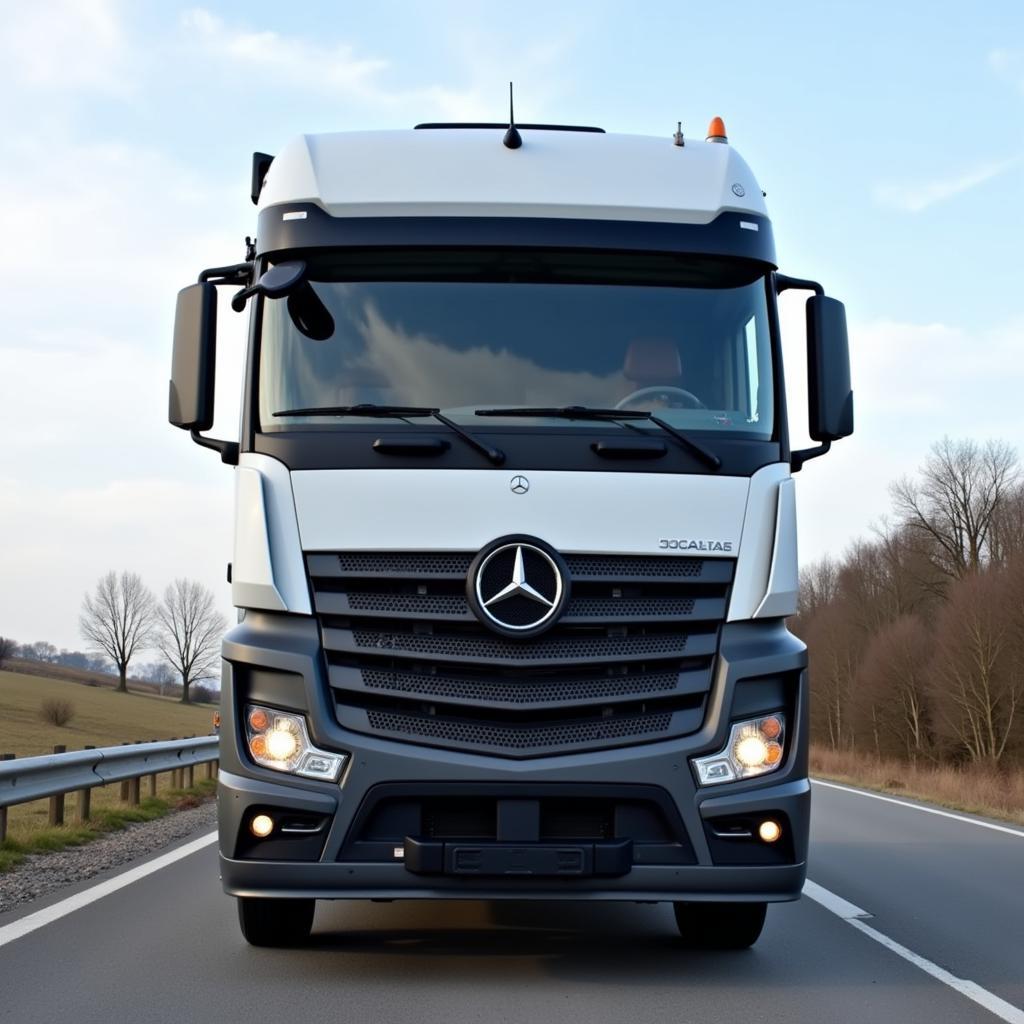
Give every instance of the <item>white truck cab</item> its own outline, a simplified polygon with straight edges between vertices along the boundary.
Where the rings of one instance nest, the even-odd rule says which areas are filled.
[[[749,946],[761,932],[767,902],[797,899],[804,881],[808,828],[806,651],[784,626],[797,601],[796,527],[792,473],[854,429],[844,310],[816,284],[780,275],[762,190],[715,118],[705,141],[627,136],[574,126],[428,124],[409,130],[300,136],[274,158],[255,153],[253,183],[259,226],[244,263],[208,270],[179,294],[169,419],[236,468],[232,597],[244,614],[224,642],[219,842],[224,890],[237,897],[242,931],[253,944],[294,944],[309,935],[315,899],[567,899],[672,901],[682,935],[691,945]],[[217,289],[226,285],[251,321],[239,438],[211,439]],[[776,298],[784,288],[807,288],[811,450],[790,450]]]

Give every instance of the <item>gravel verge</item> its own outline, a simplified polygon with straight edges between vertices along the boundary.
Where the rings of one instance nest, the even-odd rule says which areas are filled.
[[[81,881],[160,849],[177,840],[198,832],[206,832],[216,827],[216,801],[210,800],[197,807],[171,813],[155,820],[130,824],[120,831],[107,833],[84,845],[56,852],[31,854],[11,871],[0,874],[0,913],[42,897],[73,883]]]

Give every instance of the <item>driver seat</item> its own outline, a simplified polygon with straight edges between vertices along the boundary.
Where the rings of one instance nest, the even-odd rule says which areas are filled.
[[[682,365],[680,353],[675,343],[667,338],[648,337],[634,339],[629,343],[625,355],[623,373],[625,378],[641,387],[660,386],[680,386],[682,379]]]

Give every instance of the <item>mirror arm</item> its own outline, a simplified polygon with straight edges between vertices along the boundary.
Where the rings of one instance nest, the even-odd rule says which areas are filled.
[[[791,289],[808,290],[814,291],[816,295],[823,296],[825,294],[823,286],[816,282],[806,279],[801,279],[787,276],[776,272],[774,276],[775,282],[776,293],[780,294],[784,291]]]
[[[228,465],[238,465],[240,448],[239,442],[209,438],[204,436],[194,428],[189,432],[193,442],[202,447],[220,452],[222,462]]]
[[[200,284],[210,280],[217,284],[238,285],[247,285],[252,278],[254,266],[253,262],[245,262],[227,266],[204,269],[200,274],[198,280]]]
[[[831,441],[826,441],[821,444],[812,448],[802,449],[791,452],[790,461],[791,471],[795,473],[799,471],[807,461],[821,456],[829,452],[831,445]]]

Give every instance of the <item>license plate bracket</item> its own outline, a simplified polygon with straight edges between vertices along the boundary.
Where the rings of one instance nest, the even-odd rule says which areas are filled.
[[[404,842],[404,863],[407,870],[419,874],[439,874],[455,876],[502,877],[559,877],[620,876],[628,873],[632,868],[633,845],[630,839],[584,842],[551,843],[547,842],[473,842],[432,840],[408,836]]]

